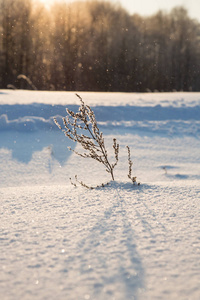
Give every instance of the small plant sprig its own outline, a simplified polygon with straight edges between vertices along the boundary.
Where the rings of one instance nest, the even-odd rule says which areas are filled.
[[[112,180],[114,180],[114,169],[118,163],[119,157],[119,145],[114,137],[113,142],[113,146],[115,159],[115,163],[110,163],[104,141],[103,135],[100,131],[98,127],[95,115],[90,106],[86,105],[80,96],[77,93],[76,95],[79,99],[81,103],[78,112],[76,113],[66,108],[67,113],[66,117],[62,118],[63,122],[64,128],[59,124],[56,118],[53,119],[58,128],[64,132],[65,136],[75,142],[78,142],[86,152],[82,153],[78,152],[68,147],[68,149],[72,151],[76,154],[84,158],[91,158],[101,163],[105,166],[106,170],[111,176]],[[94,187],[89,186],[82,181],[79,180],[76,174],[74,183],[70,177],[71,184],[75,187],[79,184],[84,187],[90,189],[99,188],[107,186],[109,182],[98,185]],[[133,164],[131,160],[130,149],[127,145],[128,153],[128,160],[129,170],[128,177],[134,185],[137,184],[136,179],[137,178],[132,176],[132,166]]]
[[[84,153],[80,153],[70,148],[68,149],[72,151],[76,154],[84,158],[91,158],[101,163],[105,166],[106,170],[111,176],[112,180],[114,180],[114,169],[118,163],[119,149],[119,145],[115,139],[113,139],[113,146],[115,158],[115,163],[110,163],[104,140],[103,135],[100,131],[98,127],[94,112],[90,107],[91,106],[86,105],[80,96],[77,93],[76,95],[79,99],[81,103],[78,112],[76,113],[68,109],[66,109],[68,115],[62,119],[63,121],[64,128],[61,127],[56,118],[53,119],[58,128],[63,131],[66,136],[73,141],[79,143],[85,151]],[[87,187],[81,180],[80,184]],[[84,130],[87,134],[82,134]],[[75,177],[76,181],[78,182],[77,178]]]
[[[103,183],[100,185],[96,185],[95,187],[89,186],[82,181],[80,181],[79,182],[78,177],[79,176],[75,175],[75,179],[76,183],[73,182],[71,178],[70,179],[71,184],[76,187],[77,187],[77,183],[78,183],[82,186],[88,189],[89,189],[93,190],[91,189],[101,188],[106,186],[109,185],[109,182],[105,183]]]
[[[137,185],[136,179],[137,177],[132,176],[132,167],[133,163],[131,159],[130,147],[128,146],[126,146],[128,151],[128,160],[129,170],[128,177],[132,182],[135,186],[136,183]],[[141,184],[139,183],[138,183],[139,186]]]

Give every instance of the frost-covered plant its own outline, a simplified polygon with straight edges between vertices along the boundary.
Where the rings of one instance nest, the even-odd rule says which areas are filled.
[[[133,163],[131,159],[130,148],[129,146],[126,146],[128,151],[128,163],[129,167],[128,178],[131,180],[133,184],[136,184],[137,183],[136,180],[137,177],[132,176],[132,167]],[[140,185],[140,183],[137,184]]]
[[[81,103],[78,112],[76,113],[72,111],[67,108],[66,110],[68,115],[62,118],[63,122],[64,128],[59,124],[56,118],[53,119],[58,128],[64,132],[65,136],[72,140],[72,141],[77,142],[81,145],[84,151],[83,153],[78,152],[68,147],[72,151],[79,156],[86,158],[91,158],[95,160],[104,165],[106,170],[111,176],[112,180],[114,180],[114,169],[118,163],[119,155],[119,145],[114,137],[113,140],[113,147],[115,160],[112,164],[108,157],[108,153],[106,149],[103,134],[99,129],[94,113],[90,106],[85,104],[81,97],[77,93],[76,95],[79,99]],[[131,171],[132,163],[130,159],[130,150],[128,146],[129,176],[133,183],[137,182],[136,181],[136,177],[131,177]],[[77,182],[78,183],[87,188],[91,188],[81,181],[79,181],[77,175],[75,177],[76,183],[72,182],[71,177],[70,180],[75,187]],[[108,183],[100,185],[96,187],[101,187],[107,185]]]

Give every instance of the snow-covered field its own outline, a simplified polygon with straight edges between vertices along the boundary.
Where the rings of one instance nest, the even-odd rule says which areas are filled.
[[[91,105],[102,130],[111,160],[113,156],[112,145],[112,138],[116,137],[120,145],[119,163],[115,173],[116,180],[106,187],[92,190],[70,185],[69,177],[76,175],[90,186],[111,180],[102,166],[91,160],[83,159],[68,151],[67,146],[79,149],[78,145],[72,144],[53,123],[53,115],[59,119],[66,115],[65,108],[78,110],[79,100],[72,92],[48,92],[0,90],[0,219],[0,299],[5,300],[31,299],[72,300],[127,300],[131,299],[146,300],[167,299],[200,300],[200,93],[158,93],[136,94],[114,93],[79,93],[85,103]],[[130,145],[133,163],[133,171],[141,185],[133,186],[127,177],[128,171],[127,152],[126,145]]]

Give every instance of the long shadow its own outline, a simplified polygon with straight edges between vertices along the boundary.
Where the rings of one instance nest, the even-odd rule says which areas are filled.
[[[198,123],[200,119],[200,106],[190,107],[163,107],[159,105],[152,107],[122,106],[117,107],[105,106],[97,106],[93,107],[100,128],[105,134],[110,134],[111,130],[115,134],[124,134],[124,130],[128,133],[136,133],[140,135],[170,135],[187,135],[197,137],[199,137],[199,128]],[[58,129],[53,121],[53,116],[56,116],[60,124],[62,124],[62,117],[66,116],[66,106],[62,105],[54,105],[33,103],[28,105],[0,105],[0,132],[4,131],[5,135],[9,135],[9,131],[14,130],[12,131],[31,133],[42,130],[49,131]],[[19,153],[13,157],[19,157],[20,161],[30,161],[31,154],[23,156]],[[67,105],[68,108],[73,111],[78,111],[79,105]],[[0,139],[0,148],[3,143]],[[161,121],[158,127],[157,121]],[[30,140],[28,144],[32,144]],[[191,122],[187,123],[188,119]]]
[[[95,113],[96,119],[99,121],[106,121],[110,120],[119,121],[125,120],[128,121],[132,120],[137,121],[141,121],[145,120],[152,121],[177,120],[200,120],[200,106],[188,107],[174,107],[172,106],[164,107],[160,105],[154,106],[146,106],[142,107],[138,106],[96,106],[92,107]],[[66,107],[75,112],[79,110],[79,105],[54,105],[38,103],[34,103],[27,105],[22,104],[10,105],[0,105],[0,115],[5,114],[12,120],[18,118],[26,116],[36,116],[45,118],[49,118],[52,116],[59,115],[63,117],[66,116]]]
[[[101,274],[99,281],[94,283],[93,289],[94,299],[107,299],[115,297],[115,292],[123,294],[120,299],[138,299],[138,290],[144,287],[144,279],[145,273],[141,258],[137,250],[137,243],[135,233],[129,220],[126,210],[126,203],[116,190],[112,188],[107,188],[109,193],[114,193],[114,201],[112,206],[105,210],[103,218],[102,216],[91,229],[89,235],[78,243],[77,247],[85,256],[90,258],[90,262],[86,258],[84,262],[80,261],[80,273],[84,274],[87,270],[88,263],[91,263],[92,267],[97,269],[90,269],[90,277],[92,277],[92,272],[100,272]],[[95,259],[95,265],[93,266],[94,261]],[[70,263],[68,260],[66,263]],[[117,290],[119,287],[120,291]]]
[[[0,105],[0,149],[5,148],[12,151],[12,157],[17,160],[26,164],[31,161],[33,153],[37,151],[41,151],[45,148],[49,148],[49,152],[62,166],[67,160],[72,153],[66,148],[70,146],[73,150],[76,144],[66,138],[63,133],[59,131],[53,120],[53,116],[57,115],[65,116],[66,114],[65,106],[59,105],[54,105],[38,104],[25,105]],[[79,106],[70,107],[76,110]],[[59,117],[60,121],[61,117]]]
[[[66,148],[70,146],[73,150],[76,144],[70,140],[66,138],[62,132],[54,131],[46,131],[42,130],[34,132],[28,132],[30,133],[14,131],[10,131],[0,131],[0,149],[4,148],[8,149],[12,151],[12,158],[20,162],[27,164],[31,161],[33,153],[37,151],[41,151],[45,148],[49,148],[49,157],[56,159],[62,166],[68,160],[72,152]]]
[[[162,230],[162,231],[166,232],[166,228],[158,219],[154,211],[148,207],[147,203],[144,201],[140,201],[141,205],[144,206],[147,211],[148,211],[148,215],[152,217],[152,219],[156,222],[157,226],[159,226]],[[153,229],[149,222],[143,217],[137,209],[136,208],[136,213],[137,217],[141,220],[141,222],[145,230],[149,232],[150,236],[153,238],[155,238],[155,236],[153,232]],[[139,192],[141,197],[143,193],[145,193],[146,189],[149,192],[153,191],[154,192],[157,188],[158,187],[148,185],[146,184],[142,184]]]
[[[62,165],[70,155],[68,151],[65,151],[65,146],[73,146],[73,144],[65,138],[64,139],[62,133],[58,133],[58,129],[53,122],[53,116],[56,116],[60,123],[62,123],[61,118],[66,115],[66,107],[62,105],[54,105],[33,103],[28,105],[0,105],[0,148],[4,147],[12,150],[13,154],[13,157],[20,161],[27,163],[31,160],[32,155],[34,151],[39,151],[52,144],[53,146],[53,151],[57,152],[59,145],[63,145],[60,148],[60,155],[58,155],[58,160]],[[129,121],[135,120],[133,121],[174,120],[200,120],[200,106],[190,107],[163,107],[159,105],[152,107],[122,106],[115,107],[107,106],[96,106],[93,108],[98,122],[102,122],[101,127],[110,134],[110,129],[119,130],[124,134],[124,128],[123,124],[117,125],[109,125],[108,122]],[[126,131],[137,131],[141,134],[142,131],[149,132],[148,126],[144,128],[141,126],[136,124],[126,128]],[[68,108],[73,111],[78,111],[79,105],[68,105]],[[164,134],[168,133],[170,129],[162,131]],[[150,129],[150,133],[156,134],[153,129]],[[57,132],[55,137],[53,131]],[[158,130],[159,134],[161,133],[161,129]],[[198,125],[196,134],[198,135]],[[106,122],[105,126],[102,124]]]

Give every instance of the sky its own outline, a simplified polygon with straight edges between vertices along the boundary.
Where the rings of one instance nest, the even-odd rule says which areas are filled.
[[[159,9],[169,11],[174,7],[177,6],[183,6],[187,9],[190,16],[191,17],[199,20],[200,22],[200,0],[110,0],[110,2],[116,3],[120,3],[122,7],[126,9],[129,13],[134,14],[132,13],[137,13],[143,16],[147,16],[156,13]],[[56,1],[67,2],[69,3],[77,0],[39,0],[42,2],[48,5]],[[82,0],[80,1],[84,1],[86,0]]]

